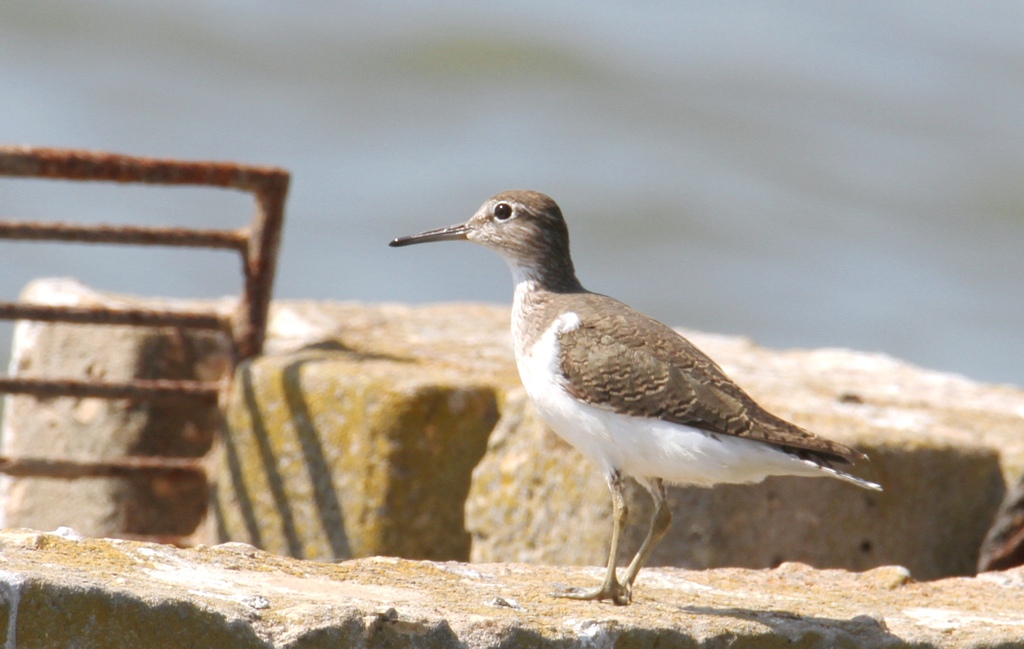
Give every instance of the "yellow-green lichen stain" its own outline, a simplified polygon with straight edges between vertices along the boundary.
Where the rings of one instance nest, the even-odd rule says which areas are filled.
[[[224,443],[213,506],[219,540],[241,540],[282,555],[327,560],[376,555],[446,560],[468,558],[470,539],[463,522],[463,509],[472,470],[481,457],[498,414],[495,389],[440,364],[333,349],[317,349],[254,360],[239,367],[227,412],[228,431]]]

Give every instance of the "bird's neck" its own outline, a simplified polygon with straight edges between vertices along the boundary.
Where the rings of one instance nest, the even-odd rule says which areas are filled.
[[[583,293],[587,292],[576,277],[570,261],[567,268],[563,268],[561,273],[552,273],[549,268],[516,264],[510,261],[515,287],[511,323],[515,350],[517,357],[525,353],[546,327],[548,319],[548,312],[562,301],[559,296],[571,293]]]
[[[576,276],[571,258],[560,256],[548,256],[550,257],[526,260],[505,258],[512,273],[517,295],[523,291],[542,291],[554,293],[577,293],[585,290]]]

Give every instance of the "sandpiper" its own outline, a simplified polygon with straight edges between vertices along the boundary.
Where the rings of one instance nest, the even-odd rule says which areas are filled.
[[[594,590],[571,589],[555,595],[576,599],[609,600],[622,606],[631,602],[634,580],[671,523],[664,483],[705,486],[721,483],[756,483],[771,475],[826,476],[878,491],[882,487],[834,468],[867,458],[859,451],[815,435],[766,411],[724,374],[717,364],[676,331],[612,298],[585,290],[577,278],[570,254],[568,230],[559,207],[550,197],[536,191],[508,191],[493,196],[465,223],[392,240],[391,247],[443,240],[469,240],[499,253],[509,265],[516,285],[511,322],[516,362],[522,382],[538,412],[551,429],[591,459],[602,469],[612,495],[613,527],[605,580]],[[644,540],[620,581],[615,571],[619,542],[627,517],[621,480],[629,475],[650,492],[656,508]]]

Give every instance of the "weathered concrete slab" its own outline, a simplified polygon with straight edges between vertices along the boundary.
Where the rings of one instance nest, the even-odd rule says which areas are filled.
[[[29,395],[7,395],[0,434],[0,453],[4,456],[82,460],[98,460],[134,455],[203,457],[222,428],[218,406],[192,401],[144,402],[69,397],[41,398]],[[178,331],[172,328],[85,325],[21,321],[16,326],[10,375],[100,381],[128,381],[136,378],[218,380],[230,369],[230,341],[213,331]],[[84,478],[73,481],[54,478],[0,478],[0,526],[45,529],[71,525],[88,535],[113,536],[121,534],[190,535],[204,518],[208,497],[207,480],[201,475],[140,475],[135,478]],[[159,303],[94,291],[73,280],[48,279],[31,282],[22,293],[21,300],[40,304],[78,306],[152,307]]]
[[[1024,475],[1021,480],[1008,492],[998,511],[996,519],[983,544],[978,564],[978,571],[1000,570],[1024,564]]]
[[[313,345],[252,360],[239,368],[227,410],[228,433],[224,442],[212,511],[216,540],[239,540],[288,556],[326,560],[375,555],[468,560],[471,539],[464,524],[464,505],[473,469],[480,460],[500,409],[493,376],[503,368],[497,362],[488,367],[486,353],[494,355],[493,333],[480,326],[479,310],[492,317],[490,309],[413,309],[394,306],[375,309],[345,306],[314,310],[341,331]],[[282,319],[297,318],[291,310],[277,308],[274,319],[280,333]],[[455,354],[447,343],[462,333],[466,348]],[[366,336],[355,342],[351,336],[355,330]]]
[[[125,649],[176,647],[290,648],[381,647],[664,647],[943,648],[1020,647],[1024,641],[1024,570],[922,583],[913,582],[902,567],[885,567],[862,573],[815,570],[800,564],[785,564],[772,571],[722,569],[699,572],[663,568],[642,572],[633,606],[553,599],[546,593],[565,584],[597,583],[601,571],[596,568],[559,568],[513,564],[439,563],[377,558],[330,564],[283,558],[240,544],[182,550],[166,546],[19,531],[0,532],[0,640],[23,649],[62,647]]]

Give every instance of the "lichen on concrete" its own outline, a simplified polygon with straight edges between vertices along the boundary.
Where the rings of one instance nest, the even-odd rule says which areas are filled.
[[[486,447],[486,440],[498,416],[498,391],[483,378],[468,372],[457,363],[446,363],[426,355],[405,354],[397,343],[386,353],[366,343],[354,349],[343,336],[287,353],[265,355],[239,367],[227,412],[228,429],[223,447],[213,506],[217,540],[239,540],[294,557],[333,559],[383,554],[417,558],[468,559],[470,538],[465,528],[463,508],[471,473]]]
[[[1024,633],[1024,574],[1021,570],[917,583],[900,567],[883,567],[861,573],[817,569],[789,562],[773,570],[721,569],[698,571],[664,568],[643,571],[633,606],[555,599],[548,593],[567,584],[597,583],[601,568],[562,568],[516,564],[473,564],[376,558],[325,563],[279,557],[239,543],[185,550],[155,544],[78,538],[25,531],[0,532],[0,549],[5,565],[0,577],[0,640],[19,647],[335,647],[619,647],[662,646],[699,647],[905,647],[959,649],[1019,645]],[[16,638],[6,637],[13,620]]]

